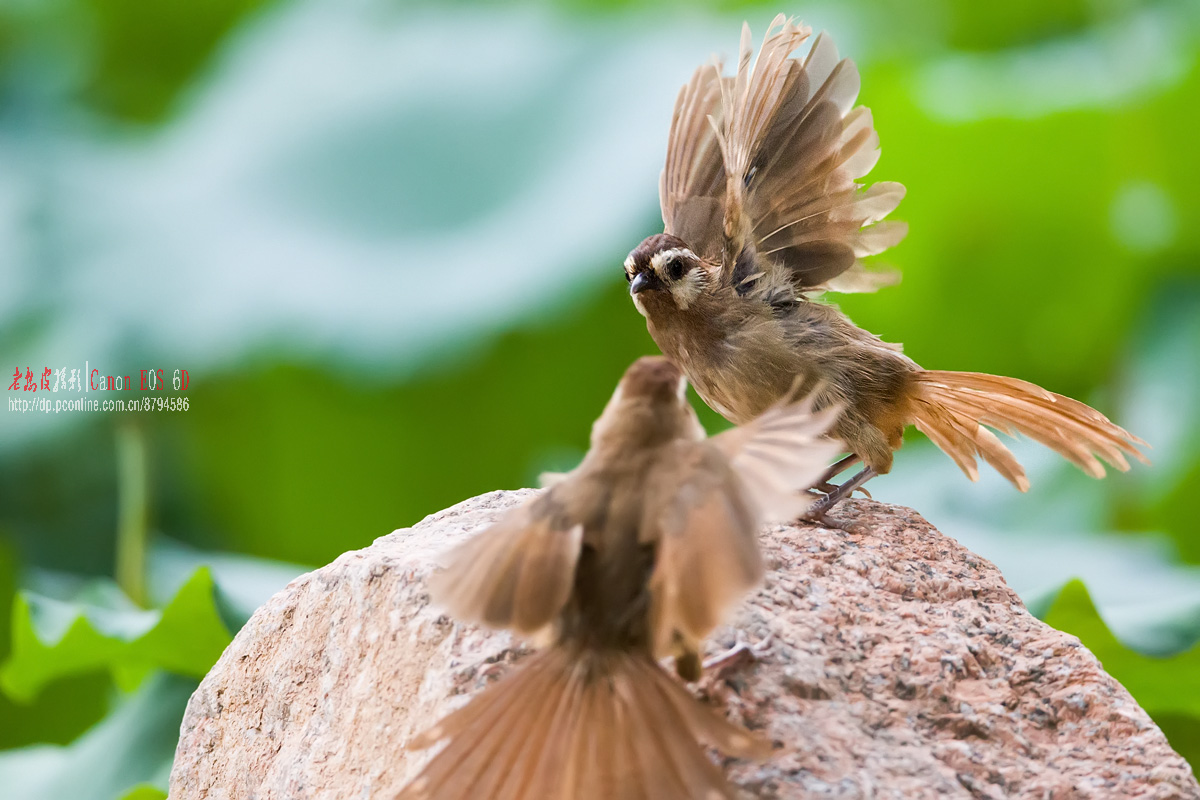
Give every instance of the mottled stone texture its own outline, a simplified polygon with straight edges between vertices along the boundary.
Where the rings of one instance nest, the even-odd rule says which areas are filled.
[[[761,538],[769,569],[765,583],[709,643],[713,653],[740,641],[764,645],[760,659],[696,689],[699,696],[778,742],[779,752],[765,763],[729,762],[728,775],[751,797],[780,798],[1200,798],[1192,772],[1134,700],[1075,638],[1047,627],[1029,614],[995,568],[938,531],[909,509],[853,500],[837,510],[846,530],[793,526],[764,529]],[[184,720],[171,782],[171,797],[273,800],[390,798],[420,767],[429,754],[404,752],[408,739],[517,663],[529,650],[506,635],[457,624],[429,606],[423,581],[438,555],[532,492],[493,492],[453,507],[294,581],[256,613],[193,695]]]

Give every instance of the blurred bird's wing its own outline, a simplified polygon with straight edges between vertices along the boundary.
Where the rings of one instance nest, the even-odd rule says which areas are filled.
[[[803,491],[819,480],[829,460],[842,449],[840,444],[823,437],[838,415],[836,407],[813,413],[811,401],[774,407],[753,422],[701,442],[679,442],[667,448],[663,468],[653,471],[647,485],[648,509],[642,537],[659,545],[651,581],[652,623],[657,654],[668,654],[675,632],[697,641],[720,622],[726,608],[761,579],[763,568],[756,535],[764,520],[791,520],[812,502]]]
[[[732,470],[728,458],[708,441],[700,442],[678,442],[665,449],[663,466],[651,472],[647,481],[647,505],[641,535],[644,541],[657,543],[655,565],[650,580],[651,609],[650,618],[656,656],[671,655],[678,635],[691,642],[699,641],[720,623],[726,608],[761,579],[763,568],[757,541],[758,520],[751,502]]]
[[[543,628],[555,619],[569,598],[581,549],[584,528],[582,515],[570,513],[567,500],[570,483],[559,483],[540,496],[508,512],[490,527],[450,552],[445,558],[446,568],[430,578],[432,598],[457,618],[530,634]]]
[[[817,411],[813,403],[819,392],[816,388],[804,399],[793,402],[790,397],[770,408],[755,420],[712,437],[709,441],[728,458],[733,470],[751,501],[760,522],[794,520],[807,509],[813,498],[804,492],[819,481],[833,457],[846,449],[843,444],[826,436],[842,410],[835,405]]]
[[[896,280],[895,274],[867,272],[859,260],[900,242],[908,229],[903,222],[881,222],[901,201],[906,190],[899,183],[879,182],[865,189],[854,181],[867,174],[879,158],[879,142],[868,108],[854,106],[861,82],[853,61],[841,59],[828,36],[819,34],[804,60],[790,57],[812,32],[780,15],[771,24],[756,60],[753,56],[749,27],[743,28],[737,71],[732,79],[717,77],[718,67],[702,67],[680,94],[672,126],[661,196],[667,230],[702,251],[697,254],[721,262],[721,280],[744,294],[769,295],[785,284],[797,291],[869,291]],[[711,116],[710,130],[700,126],[700,116]],[[720,232],[712,216],[716,207],[721,213]],[[714,167],[713,140],[722,162]]]

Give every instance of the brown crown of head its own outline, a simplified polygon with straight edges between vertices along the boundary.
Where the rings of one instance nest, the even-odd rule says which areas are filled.
[[[630,253],[624,264],[626,277],[630,284],[630,293],[636,295],[643,292],[661,289],[668,289],[676,285],[689,273],[700,265],[700,258],[679,238],[670,234],[662,233],[647,237]]]
[[[626,371],[621,382],[624,395],[629,398],[638,397],[649,397],[655,400],[679,401],[683,378],[683,373],[672,361],[662,356],[646,356],[638,359]]]
[[[627,277],[632,277],[637,274],[651,269],[651,260],[656,254],[673,249],[687,249],[687,244],[673,234],[661,233],[652,235],[643,240],[630,254],[626,260],[626,269]]]

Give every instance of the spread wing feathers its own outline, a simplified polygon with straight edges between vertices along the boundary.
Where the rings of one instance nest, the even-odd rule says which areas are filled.
[[[683,800],[736,797],[719,770],[696,743],[703,740],[730,755],[760,759],[770,753],[770,744],[705,709],[648,657],[634,653],[580,654],[554,647],[535,655],[515,672],[490,687],[411,742],[409,749],[422,749],[448,738],[448,744],[400,794],[398,800],[606,800],[613,797],[647,800]]]
[[[655,565],[649,584],[651,599],[650,617],[656,654],[669,655],[678,632],[694,642],[701,639],[720,623],[727,608],[762,578],[763,566],[757,542],[759,519],[750,496],[732,470],[727,457],[708,441],[674,444],[664,456],[676,468],[656,470],[646,494],[661,500],[647,509],[641,536],[658,542]]]
[[[816,411],[814,406],[815,391],[803,400],[773,406],[752,422],[716,435],[711,440],[727,457],[756,510],[759,521],[785,521],[794,519],[811,504],[811,497],[804,492],[821,478],[830,460],[846,448],[841,443],[826,437],[841,411],[835,406]]]
[[[556,617],[569,597],[581,548],[583,527],[568,521],[560,511],[555,495],[558,489],[552,488],[540,497],[509,512],[493,525],[451,552],[446,559],[446,569],[430,578],[432,596],[457,618],[528,634],[540,630]]]
[[[1021,380],[978,373],[927,371],[918,374],[911,414],[915,425],[958,464],[971,480],[978,480],[976,456],[982,457],[1022,492],[1030,486],[1024,470],[1007,448],[985,425],[1011,435],[1020,432],[1059,453],[1092,477],[1103,478],[1106,472],[1101,460],[1121,471],[1129,470],[1128,455],[1149,463],[1138,447],[1147,443],[1112,423],[1103,414],[1082,403]]]
[[[698,67],[689,82],[681,88],[675,107],[669,135],[666,162],[660,177],[660,198],[665,230],[687,242],[698,255],[712,259],[719,257],[722,241],[722,223],[724,208],[725,170],[716,135],[708,118],[721,118],[722,64],[715,62]]]
[[[851,269],[865,273],[858,259],[878,253],[900,241],[908,230],[902,222],[879,222],[900,203],[906,190],[898,183],[880,182],[864,190],[855,181],[871,170],[879,158],[879,141],[868,108],[853,106],[861,84],[854,62],[841,59],[828,36],[819,34],[803,63],[791,56],[811,31],[779,15],[768,30],[756,60],[752,56],[749,28],[744,27],[736,77],[722,82],[721,110],[713,122],[724,161],[726,180],[724,204],[722,266],[724,278],[739,287],[759,276],[738,273],[737,266],[753,260],[739,257],[747,247],[760,253],[762,265],[770,265],[798,290],[807,291],[829,288],[829,281]],[[841,282],[840,292],[876,288],[884,282],[859,279]],[[696,129],[690,125],[679,134]]]
[[[791,520],[811,503],[804,491],[820,478],[830,458],[842,450],[842,445],[823,437],[840,412],[835,407],[814,413],[811,397],[805,401],[773,407],[753,422],[699,443],[678,443],[667,456],[677,469],[660,471],[659,485],[648,488],[648,495],[661,499],[643,527],[644,534],[658,539],[658,554],[650,583],[655,651],[667,655],[677,631],[692,640],[700,640],[719,623],[726,608],[760,581],[763,569],[757,542],[758,529],[764,520]]]
[[[876,291],[881,288],[898,284],[901,279],[900,273],[893,269],[877,269],[867,270],[859,260],[844,272],[812,288],[813,293],[827,292],[848,293],[868,293]]]

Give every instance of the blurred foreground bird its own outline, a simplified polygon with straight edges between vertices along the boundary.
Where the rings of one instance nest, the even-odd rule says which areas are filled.
[[[703,707],[655,661],[673,654],[678,673],[691,681],[699,677],[698,641],[719,623],[723,610],[760,579],[763,570],[756,538],[762,520],[788,520],[812,502],[802,491],[818,478],[841,445],[822,438],[837,410],[812,413],[809,403],[774,406],[752,423],[707,439],[685,397],[685,380],[676,366],[662,357],[646,357],[632,364],[593,428],[590,449],[579,467],[451,553],[447,569],[434,578],[433,596],[458,618],[528,634],[549,631],[553,644],[421,735],[409,747],[424,748],[448,738],[448,744],[404,790],[400,798],[546,800],[731,798],[733,793],[697,741],[704,741],[733,757],[765,757],[770,744]]]
[[[735,424],[751,420],[791,390],[797,375],[820,387],[817,407],[835,404],[845,407],[832,433],[847,444],[850,454],[828,470],[826,481],[860,459],[866,468],[839,487],[822,484],[829,493],[808,512],[817,518],[869,478],[889,471],[904,428],[912,423],[948,454],[973,481],[978,477],[976,457],[982,457],[1023,492],[1029,487],[1023,467],[986,425],[1006,433],[1021,432],[1062,454],[1095,478],[1106,474],[1098,458],[1123,471],[1129,468],[1125,454],[1147,461],[1134,445],[1145,444],[1090,407],[1021,380],[982,374],[924,370],[893,345],[857,327],[833,305],[816,302],[805,296],[825,291],[870,291],[893,280],[893,275],[866,271],[859,260],[897,243],[907,232],[903,223],[880,221],[900,203],[905,188],[897,183],[856,184],[879,160],[878,140],[868,108],[853,106],[860,86],[857,70],[822,33],[803,60],[791,57],[811,32],[780,16],[774,20],[754,61],[749,28],[744,26],[735,77],[723,76],[720,63],[700,67],[678,95],[659,192],[666,232],[648,237],[626,258],[625,269],[633,300],[662,351],[678,363],[706,403]]]

